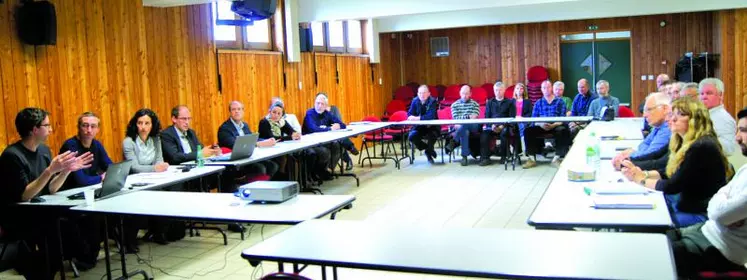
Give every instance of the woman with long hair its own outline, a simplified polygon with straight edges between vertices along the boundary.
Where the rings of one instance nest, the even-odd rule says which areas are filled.
[[[294,129],[284,118],[284,106],[282,102],[274,102],[270,107],[266,116],[259,121],[259,127],[258,129],[259,137],[263,139],[268,139],[273,138],[277,141],[300,140],[301,134]],[[278,176],[285,179],[289,179],[286,166],[288,158],[286,155],[272,159],[278,164],[278,171],[282,174],[278,174]]]
[[[650,170],[644,171],[627,160],[623,164],[623,172],[628,179],[664,193],[675,223],[677,227],[684,227],[707,220],[707,207],[710,199],[727,181],[733,174],[714,130],[708,109],[699,101],[688,98],[680,98],[673,102],[669,124],[672,134],[669,145],[669,158],[666,167],[659,170]]]
[[[123,142],[123,152],[124,160],[132,162],[131,169],[133,173],[152,172],[163,172],[168,169],[169,164],[165,162],[163,158],[159,134],[161,129],[161,124],[155,112],[148,108],[144,108],[137,111],[133,116],[129,122],[126,129],[126,136]],[[162,244],[168,243],[165,236],[167,224],[164,220],[152,218],[147,219],[131,217],[124,220],[125,224],[124,231],[125,242],[124,246],[126,253],[135,253],[139,252],[137,244],[137,236],[139,229],[144,227],[148,224],[149,231],[146,235],[146,239]]]

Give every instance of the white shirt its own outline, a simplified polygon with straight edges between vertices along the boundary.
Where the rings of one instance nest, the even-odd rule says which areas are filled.
[[[707,210],[709,220],[705,222],[701,230],[705,237],[728,259],[737,264],[743,264],[747,263],[747,223],[744,222],[747,218],[747,165],[741,167],[731,181],[717,192],[710,200]],[[729,228],[729,225],[740,223],[746,223],[734,228]]]
[[[243,130],[244,124],[242,121],[236,122],[232,119],[231,120],[231,121],[236,129],[240,137],[245,135]]]
[[[192,152],[191,148],[187,135],[187,133],[183,133],[178,129],[174,126],[176,133],[179,136],[181,145],[184,151],[184,154],[188,154]]]
[[[138,162],[143,165],[151,165],[155,164],[155,144],[153,138],[149,137],[144,143],[138,135],[135,142],[138,147],[139,151],[137,158]]]
[[[736,121],[724,108],[722,104],[709,110],[711,119],[717,136],[726,156],[730,156],[739,150],[735,139],[736,129]]]

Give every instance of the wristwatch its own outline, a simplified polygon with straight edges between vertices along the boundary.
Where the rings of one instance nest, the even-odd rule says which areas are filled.
[[[639,182],[641,185],[645,185],[645,182],[648,177],[649,177],[649,173],[648,171],[644,171],[644,178]]]

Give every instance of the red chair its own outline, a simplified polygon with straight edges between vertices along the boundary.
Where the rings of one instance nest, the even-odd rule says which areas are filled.
[[[386,120],[393,114],[398,111],[406,111],[407,109],[407,104],[405,101],[401,100],[391,100],[386,106],[386,107],[383,117],[382,115],[382,119]],[[412,99],[411,97],[410,102]]]
[[[480,88],[484,89],[487,95],[487,100],[494,98],[495,98],[495,92],[493,88],[494,85],[490,83],[486,83],[482,85],[481,84]]]
[[[541,89],[541,85],[544,81],[549,79],[549,74],[546,68],[542,66],[534,66],[529,68],[526,74],[527,83],[526,86],[526,90],[529,98],[533,104],[542,97]]]
[[[428,89],[432,97],[438,99],[438,90],[436,86],[428,86]],[[417,93],[416,94],[417,96]]]
[[[461,98],[460,93],[461,85],[452,85],[448,87],[447,87],[446,91],[445,91],[443,100],[440,102],[442,108],[445,107],[451,106],[455,101]]]
[[[483,88],[479,87],[474,87],[476,88],[472,88],[472,96],[471,98],[475,100],[480,106],[484,106],[486,104],[487,98],[487,94]]]
[[[626,106],[620,105],[618,109],[618,114],[620,118],[630,118],[635,117],[634,113],[631,109]]]
[[[480,106],[479,111],[480,109],[480,112],[478,118],[482,118],[481,119],[485,118],[486,110],[486,106]]]
[[[399,163],[397,159],[398,155],[393,143],[393,136],[385,134],[385,129],[374,130],[363,134],[363,138],[361,144],[360,151],[366,151],[366,157],[360,156],[358,164],[362,167],[365,160],[369,160],[369,167],[372,168],[372,159],[381,159],[385,162],[388,158],[395,162],[395,166],[399,169]],[[383,150],[380,156],[376,156],[376,144],[377,140],[387,151],[390,147],[394,152],[395,156],[394,158],[386,156],[385,152]],[[367,116],[361,120],[365,122],[382,122],[377,116]],[[372,142],[373,154],[375,156],[371,156],[368,147],[368,142]]]
[[[414,94],[412,90],[412,89],[406,86],[401,86],[395,91],[394,98],[392,99],[397,100],[406,101],[406,102],[410,101],[414,98]]]
[[[417,91],[420,85],[419,83],[415,82],[408,82],[405,86],[410,88],[413,94],[413,95],[417,94]]]
[[[507,99],[513,99],[514,97],[514,93],[515,85],[510,85],[512,86],[507,87],[504,93],[504,98]]]
[[[441,133],[439,137],[438,141],[441,148],[441,162],[444,163],[445,145],[445,141],[451,132],[451,125],[441,125]],[[444,120],[448,120],[452,119],[451,107],[447,107],[436,111],[437,113],[438,119]],[[452,162],[452,156],[449,156],[449,161]],[[450,155],[454,155],[453,153]]]

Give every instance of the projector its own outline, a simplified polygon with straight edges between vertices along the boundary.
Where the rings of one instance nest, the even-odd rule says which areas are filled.
[[[248,199],[257,202],[272,202],[277,203],[286,201],[298,195],[300,189],[296,181],[257,181],[240,186],[239,192],[249,194]],[[250,192],[246,192],[247,189]]]

